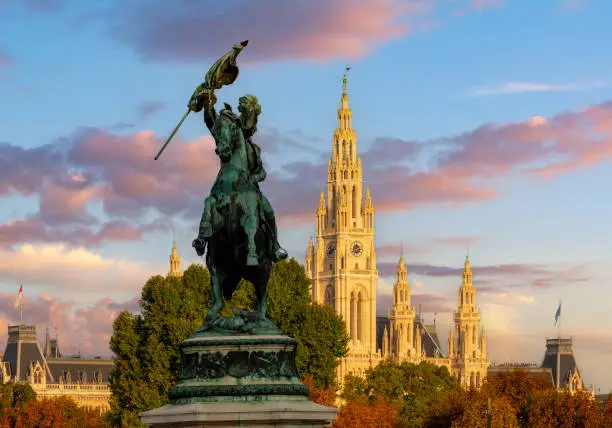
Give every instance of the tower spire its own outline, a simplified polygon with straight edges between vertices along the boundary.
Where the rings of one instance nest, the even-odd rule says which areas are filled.
[[[345,69],[345,72],[343,76],[343,93],[346,93],[347,87],[347,75],[351,67],[347,65]]]
[[[173,241],[173,245],[169,259],[170,269],[169,276],[179,277],[178,278],[182,277],[181,264],[181,259],[178,255],[177,249],[175,241]]]
[[[345,72],[343,76],[342,82],[342,86],[341,107],[339,111],[339,124],[338,128],[347,130],[351,129],[351,112],[348,106],[347,81],[347,75],[350,68],[349,66],[346,66]]]

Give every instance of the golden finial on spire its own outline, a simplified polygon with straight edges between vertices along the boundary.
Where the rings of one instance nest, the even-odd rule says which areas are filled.
[[[345,72],[343,76],[343,92],[346,92],[347,88],[347,74],[351,67],[347,65],[345,69]]]

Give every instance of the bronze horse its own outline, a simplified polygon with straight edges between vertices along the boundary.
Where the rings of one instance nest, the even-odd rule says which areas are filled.
[[[262,214],[260,204],[260,191],[249,179],[246,144],[238,118],[227,104],[217,118],[212,130],[216,145],[215,151],[221,160],[221,167],[211,191],[211,208],[209,213],[212,226],[212,235],[207,240],[200,237],[193,241],[193,246],[199,256],[203,255],[206,249],[206,265],[211,275],[212,297],[212,305],[207,315],[207,323],[216,319],[225,299],[230,299],[242,278],[249,281],[254,285],[256,296],[256,315],[259,320],[266,320],[266,301],[272,262],[272,250],[269,237],[271,232]]]

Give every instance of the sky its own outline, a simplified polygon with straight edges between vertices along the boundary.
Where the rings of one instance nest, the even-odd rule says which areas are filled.
[[[263,108],[256,141],[262,148],[268,176],[262,187],[278,215],[281,244],[301,263],[312,234],[319,191],[326,186],[327,169],[345,65],[349,64],[348,91],[366,185],[370,187],[376,211],[376,240],[379,272],[377,314],[386,315],[401,246],[405,254],[414,301],[430,323],[435,317],[441,341],[445,344],[468,247],[491,359],[496,362],[542,362],[546,338],[560,333],[574,338],[574,350],[586,383],[606,392],[612,390],[611,289],[607,283],[612,273],[612,202],[606,198],[612,181],[612,57],[610,53],[612,3],[602,0],[334,0],[235,0],[222,2],[183,0],[180,5],[160,0],[104,1],[0,0],[0,344],[5,342],[7,325],[20,321],[13,302],[21,283],[25,294],[24,321],[58,332],[64,351],[107,356],[113,318],[124,308],[136,312],[141,288],[151,275],[166,274],[173,238],[185,267],[200,262],[192,248],[203,204],[218,166],[212,140],[199,115],[191,114],[159,160],[152,159],[187,108],[186,103],[212,63],[236,43],[247,38],[250,44],[239,56],[240,74],[235,84],[218,91],[219,101],[234,104],[245,92],[257,95]],[[560,330],[552,326],[559,299],[563,304]]]

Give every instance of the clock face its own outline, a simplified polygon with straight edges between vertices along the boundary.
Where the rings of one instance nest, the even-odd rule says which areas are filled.
[[[350,248],[351,252],[351,254],[355,257],[359,257],[363,252],[363,248],[362,244],[358,241],[356,241],[352,243]]]
[[[327,245],[326,252],[327,257],[333,257],[335,254],[335,248],[334,244],[331,243]]]

